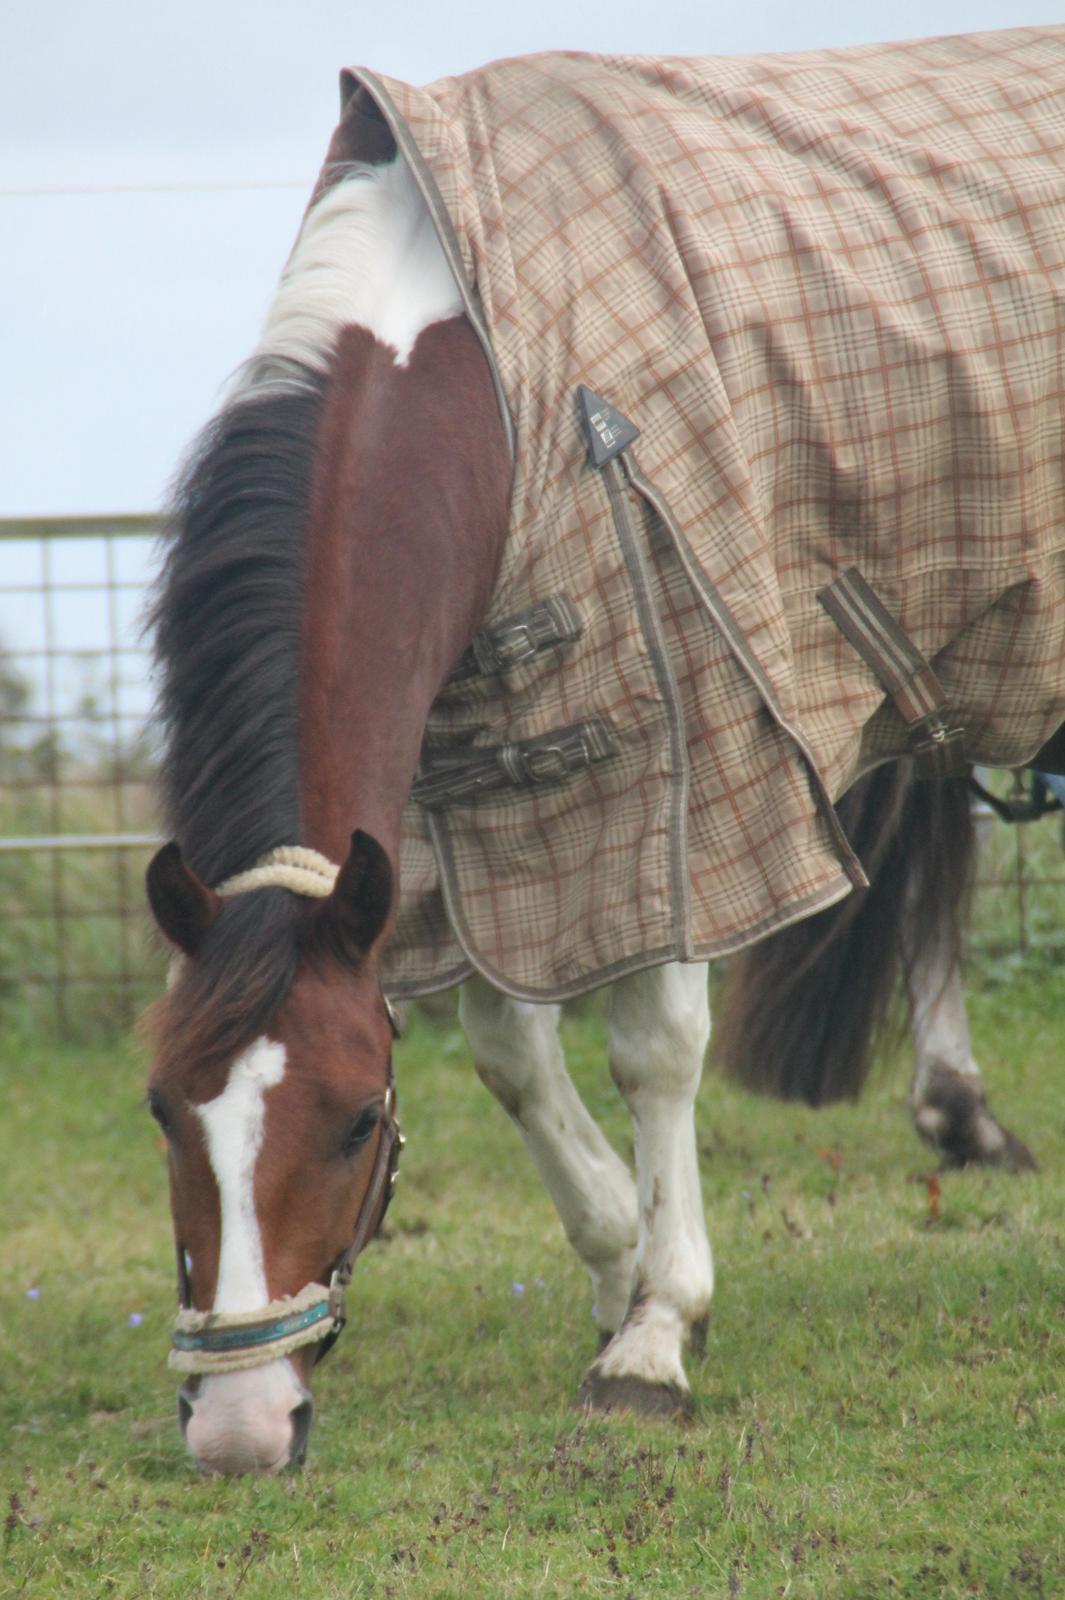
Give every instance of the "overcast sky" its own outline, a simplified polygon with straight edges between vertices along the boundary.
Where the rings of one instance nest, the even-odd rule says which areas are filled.
[[[5,379],[0,387],[0,515],[151,510],[156,506],[186,441],[212,409],[225,376],[249,351],[336,117],[338,69],[356,62],[418,84],[498,56],[551,48],[698,54],[800,48],[1059,20],[1056,0],[870,0],[862,6],[775,0],[726,7],[690,0],[534,0],[520,5],[390,0],[372,7],[338,0],[157,0],[35,0],[6,8],[1,34],[6,71],[0,103],[0,291]]]

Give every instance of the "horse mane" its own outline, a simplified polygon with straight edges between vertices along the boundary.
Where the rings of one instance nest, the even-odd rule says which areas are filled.
[[[168,546],[149,617],[160,678],[157,708],[165,736],[159,783],[167,825],[195,874],[210,886],[247,867],[275,846],[302,842],[298,727],[304,546],[318,431],[326,385],[323,376],[297,361],[266,358],[256,360],[232,398],[199,436],[175,487],[166,526]],[[156,1022],[161,1034],[176,1032],[183,1056],[198,1061],[230,1054],[261,1032],[289,989],[297,963],[298,901],[285,890],[266,890],[227,902],[202,949],[161,1004]]]
[[[167,825],[189,867],[210,887],[247,868],[278,845],[301,843],[299,691],[303,644],[305,544],[320,427],[334,367],[338,329],[365,322],[365,295],[393,270],[396,248],[408,246],[411,209],[422,201],[404,169],[361,159],[367,153],[389,154],[371,124],[369,136],[357,130],[333,149],[267,318],[258,350],[242,371],[228,403],[198,437],[175,487],[165,532],[168,547],[149,618],[160,677],[157,712],[165,736],[159,783]],[[206,1061],[232,1054],[263,1031],[290,987],[299,959],[298,936],[304,909],[290,892],[273,888],[227,902],[203,944],[151,1020],[163,1056],[176,1047],[187,1060]],[[400,218],[390,235],[392,247],[363,282],[351,263],[374,261],[383,208]]]

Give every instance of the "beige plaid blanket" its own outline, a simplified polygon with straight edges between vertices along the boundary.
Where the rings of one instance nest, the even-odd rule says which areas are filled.
[[[420,90],[358,70],[344,84],[367,86],[415,169],[492,362],[514,442],[513,520],[487,631],[432,711],[419,796],[409,807],[402,863],[403,903],[388,979],[398,994],[424,993],[478,969],[513,994],[561,998],[653,962],[726,953],[842,897],[862,875],[835,830],[830,804],[864,767],[906,748],[906,729],[877,681],[817,602],[815,592],[853,563],[936,668],[965,731],[969,760],[1009,766],[1026,760],[1065,718],[1065,523],[1062,488],[1065,381],[1065,28],[1036,28],[886,46],[705,60],[550,55],[507,61]],[[586,384],[602,449],[618,442],[618,412],[640,435],[605,469],[592,464],[576,390]]]

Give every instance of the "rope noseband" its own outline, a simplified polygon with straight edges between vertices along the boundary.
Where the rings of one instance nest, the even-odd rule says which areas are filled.
[[[192,1306],[191,1284],[184,1245],[177,1243],[178,1310],[168,1365],[184,1375],[229,1372],[271,1362],[310,1344],[319,1344],[316,1363],[331,1350],[346,1322],[346,1292],[358,1255],[380,1227],[397,1182],[399,1158],[405,1141],[395,1113],[396,1099],[393,1066],[390,1051],[379,1144],[351,1242],[332,1267],[329,1284],[310,1283],[297,1293],[248,1312],[196,1311]],[[282,887],[311,898],[326,898],[333,890],[340,869],[319,853],[302,846],[282,846],[268,853],[255,866],[224,881],[214,892],[225,897],[267,887]],[[397,1012],[388,997],[381,991],[394,1039],[400,1036]]]

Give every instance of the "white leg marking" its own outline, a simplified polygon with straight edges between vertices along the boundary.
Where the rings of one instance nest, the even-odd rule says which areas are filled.
[[[268,1303],[261,1236],[254,1202],[254,1171],[263,1136],[265,1091],[280,1082],[285,1070],[285,1051],[282,1045],[262,1037],[232,1064],[225,1090],[213,1100],[193,1107],[203,1126],[208,1153],[219,1191],[221,1219],[221,1240],[214,1310],[230,1312],[251,1310]]]
[[[256,391],[256,367],[265,357],[293,360],[322,373],[328,370],[340,330],[349,326],[363,327],[395,351],[397,364],[406,365],[420,333],[429,325],[462,314],[462,302],[425,205],[405,161],[399,156],[384,166],[357,168],[323,195],[306,217],[265,322],[257,349],[236,381],[237,396]]]
[[[627,1169],[584,1107],[567,1073],[557,1034],[558,1007],[517,1001],[498,993],[481,979],[471,979],[460,995],[460,1017],[472,1049],[479,1075],[510,1115],[559,1213],[566,1235],[592,1276],[597,1324],[609,1334],[620,1326],[630,1295],[637,1230],[635,1189]]]
[[[629,1106],[634,1123],[639,1211],[639,1235],[632,1304],[624,1325],[590,1372],[588,1394],[594,1399],[595,1380],[627,1379],[688,1393],[681,1357],[685,1336],[706,1318],[714,1279],[700,1188],[693,1110],[710,1028],[706,965],[673,963],[618,981],[611,993],[609,1018],[611,1071]]]
[[[939,947],[926,952],[907,951],[908,982],[915,1061],[911,1092],[911,1110],[916,1131],[952,1165],[979,1162],[1017,1171],[1033,1170],[1036,1164],[1026,1145],[999,1122],[988,1104],[981,1074],[973,1053],[960,970],[939,943]]]
[[[973,1054],[960,972],[941,947],[930,951],[907,951],[908,984],[915,1063],[912,1093],[914,1106],[921,1105],[929,1074],[935,1066],[944,1066],[979,1081],[981,1072]]]

